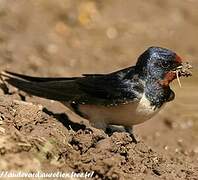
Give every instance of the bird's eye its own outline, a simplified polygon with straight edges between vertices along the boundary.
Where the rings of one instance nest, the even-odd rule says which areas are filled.
[[[162,61],[161,63],[161,67],[165,68],[169,68],[170,67],[170,63],[166,61]]]

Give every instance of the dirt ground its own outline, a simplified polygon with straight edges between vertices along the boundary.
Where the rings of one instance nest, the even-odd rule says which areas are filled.
[[[197,46],[198,38],[197,34],[198,28],[198,0],[168,0],[164,1],[152,0],[148,1],[118,0],[101,1],[97,0],[50,0],[46,1],[40,0],[0,0],[0,70],[8,70],[38,76],[79,76],[84,73],[102,73],[114,71],[134,64],[139,54],[150,46],[160,46],[172,49],[194,66],[193,77],[188,79],[182,79],[182,89],[174,81],[172,87],[176,93],[176,99],[170,103],[157,115],[147,122],[136,126],[134,131],[139,143],[134,144],[127,133],[115,133],[109,137],[102,131],[91,127],[87,120],[80,118],[58,102],[51,101],[28,95],[9,86],[10,95],[6,95],[0,90],[0,170],[15,170],[29,172],[41,171],[46,172],[54,172],[58,171],[67,172],[75,171],[77,172],[94,171],[94,179],[151,180],[176,180],[181,179],[198,180],[198,170],[198,84],[197,62],[198,55]],[[90,132],[86,127],[91,128]]]

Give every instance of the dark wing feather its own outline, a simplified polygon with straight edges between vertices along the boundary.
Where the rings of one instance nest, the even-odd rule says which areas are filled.
[[[2,73],[2,74],[7,82],[21,90],[36,96],[42,97],[54,100],[71,102],[72,101],[76,101],[77,103],[96,104],[110,105],[113,104],[124,103],[128,100],[133,101],[138,98],[143,91],[143,87],[140,82],[131,78],[125,78],[128,73],[134,71],[133,66],[131,69],[127,68],[122,71],[119,71],[108,74],[86,75],[85,77],[63,78],[49,78],[33,77],[15,73],[11,72],[6,72]]]
[[[110,75],[117,75],[124,79],[127,78],[132,78],[128,76],[130,76],[130,75],[135,73],[135,68],[133,67],[129,67],[124,69],[123,69],[113,72],[109,74],[83,74],[83,76],[88,77],[96,77]],[[127,76],[129,77],[126,77]]]
[[[78,79],[75,81],[79,84],[79,88],[84,92],[86,92],[86,94],[88,94],[93,97],[96,97],[101,100],[108,102],[108,104],[113,104],[126,103],[126,101],[133,101],[138,99],[141,98],[144,88],[142,83],[137,79],[133,78],[134,76],[135,78],[135,74],[132,75],[131,70],[130,73],[130,78],[125,78],[129,72],[129,71],[128,67],[127,69],[124,69],[124,71],[119,71],[109,74],[101,76],[102,75],[92,76],[90,75],[85,78]]]

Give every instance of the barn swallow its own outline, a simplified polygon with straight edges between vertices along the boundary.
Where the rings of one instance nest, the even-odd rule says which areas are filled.
[[[187,63],[183,63],[182,58],[172,51],[168,49],[157,47],[150,47],[140,55],[135,66],[132,66],[118,71],[106,74],[85,74],[81,77],[34,77],[7,71],[3,72],[1,74],[5,81],[23,91],[32,95],[53,100],[59,101],[80,116],[89,120],[96,128],[100,128],[104,130],[111,125],[116,125],[123,126],[125,130],[131,134],[133,125],[141,123],[151,118],[168,102],[172,101],[176,95],[171,89],[169,85],[173,80],[182,76],[190,76],[191,72],[188,70],[192,67]]]

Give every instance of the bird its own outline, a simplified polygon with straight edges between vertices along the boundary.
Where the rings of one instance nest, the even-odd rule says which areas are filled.
[[[136,64],[126,68],[105,74],[84,74],[80,77],[35,77],[8,71],[1,72],[1,77],[3,77],[4,81],[21,90],[32,95],[52,100],[58,101],[62,103],[71,110],[83,118],[88,119],[93,126],[105,131],[109,128],[118,127],[115,131],[119,131],[119,127],[130,134],[134,139],[133,132],[133,126],[144,122],[149,119],[150,119],[162,109],[166,103],[171,101],[175,98],[175,94],[170,87],[170,83],[175,79],[184,76],[188,77],[192,74],[189,70],[192,66],[188,63],[183,62],[183,59],[176,53],[169,49],[160,47],[148,47],[137,59]]]

